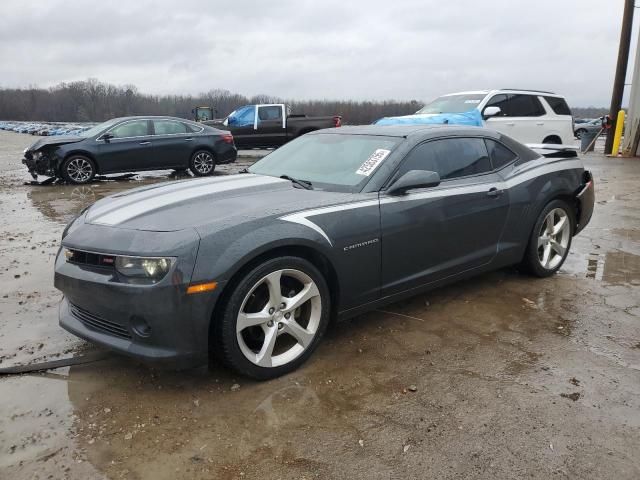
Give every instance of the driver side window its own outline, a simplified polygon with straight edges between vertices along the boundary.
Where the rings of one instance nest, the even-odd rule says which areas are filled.
[[[408,154],[395,177],[398,178],[407,172],[413,170],[433,171],[437,172],[442,180],[451,179],[490,172],[492,169],[485,143],[482,138],[450,138],[427,142],[417,146]]]
[[[231,115],[229,117],[229,125],[238,126],[248,126],[254,124],[255,112],[256,107],[253,105],[249,105],[251,106],[246,106],[239,109]]]
[[[499,94],[494,96],[486,103],[485,108],[492,106],[499,107],[501,111],[496,116],[508,116],[508,96],[504,94]]]
[[[121,138],[136,137],[145,136],[149,134],[148,127],[148,120],[134,120],[136,121],[127,122],[117,126],[110,130],[108,133],[112,134],[114,138]]]

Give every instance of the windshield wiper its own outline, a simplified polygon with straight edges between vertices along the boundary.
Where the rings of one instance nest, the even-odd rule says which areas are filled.
[[[289,180],[293,183],[300,186],[301,187],[308,190],[312,190],[313,189],[312,184],[311,182],[294,178],[287,175],[282,175],[278,178]]]

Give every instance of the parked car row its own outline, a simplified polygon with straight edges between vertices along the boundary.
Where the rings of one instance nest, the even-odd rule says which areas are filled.
[[[601,134],[603,134],[605,130],[602,130],[603,124],[603,117],[593,119],[586,119],[581,123],[576,122],[574,129],[575,137],[579,139],[586,133],[597,133],[601,131]]]
[[[89,129],[96,124],[90,123],[80,125],[76,124],[44,123],[22,122],[18,122],[0,121],[0,129],[9,131],[13,131],[17,133],[23,133],[44,136],[69,135],[76,135]]]

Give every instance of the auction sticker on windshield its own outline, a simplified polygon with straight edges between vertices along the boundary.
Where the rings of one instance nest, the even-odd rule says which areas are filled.
[[[369,176],[382,162],[386,158],[390,152],[390,150],[382,149],[377,149],[358,169],[355,173],[360,175]]]

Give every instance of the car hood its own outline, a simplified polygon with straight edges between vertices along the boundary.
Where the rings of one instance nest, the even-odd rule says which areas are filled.
[[[353,194],[301,189],[293,186],[290,181],[274,177],[250,174],[225,175],[225,176],[152,185],[107,197],[95,203],[86,213],[85,223],[131,229],[151,231],[175,231],[218,223],[223,228],[254,219],[286,214],[308,208],[312,208],[344,202],[352,198]]]
[[[72,143],[76,143],[86,139],[85,137],[77,136],[47,136],[49,137],[39,139],[33,144],[29,148],[30,151],[37,151],[43,147],[48,146],[62,145]]]

